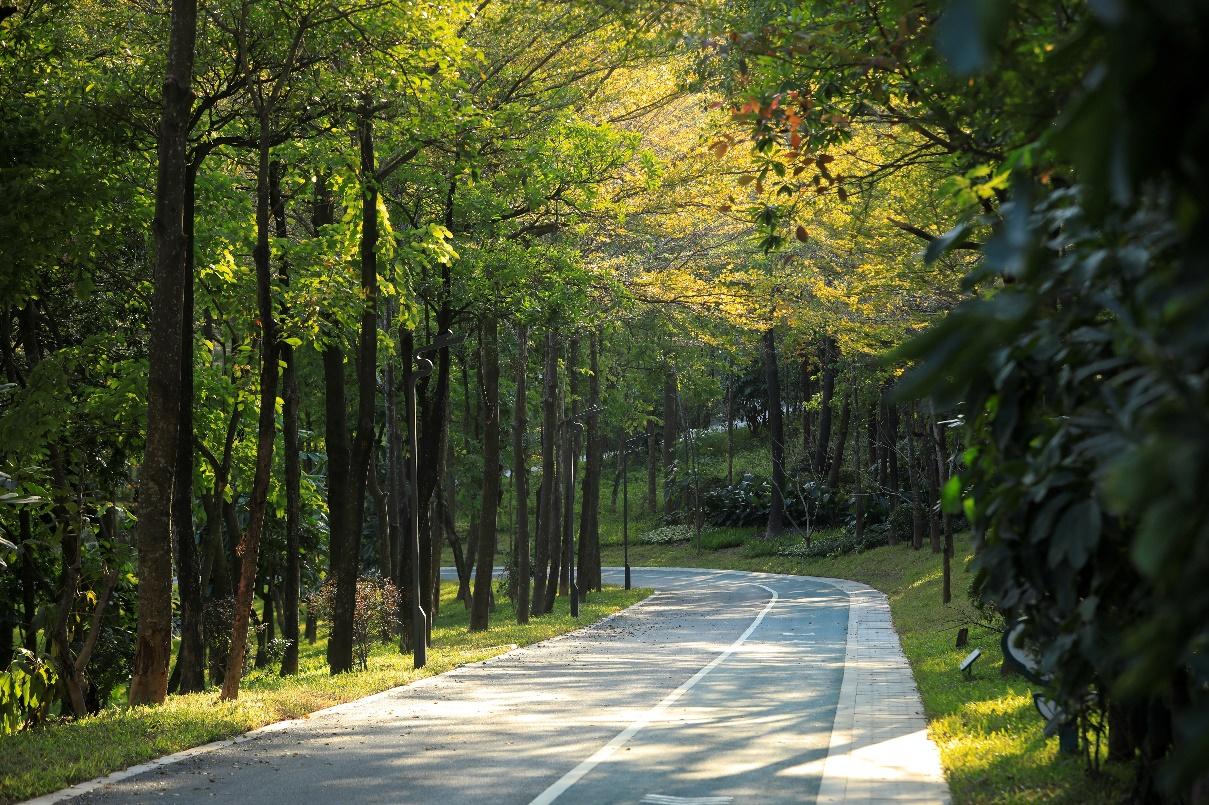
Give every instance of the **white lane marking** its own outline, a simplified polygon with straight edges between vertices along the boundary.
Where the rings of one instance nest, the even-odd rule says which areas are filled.
[[[728,805],[733,801],[733,797],[728,796],[679,797],[670,795],[648,794],[639,802],[660,805]]]
[[[779,598],[776,591],[762,584],[751,583],[771,593],[771,599],[740,637],[715,658],[616,736],[587,759],[583,761],[531,801],[529,805],[549,805],[598,765],[607,760],[630,739],[659,716],[739,648],[756,629]]]

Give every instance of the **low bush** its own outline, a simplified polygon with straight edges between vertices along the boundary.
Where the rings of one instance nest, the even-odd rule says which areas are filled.
[[[813,539],[808,543],[803,540],[781,548],[777,551],[777,555],[794,558],[812,558],[835,557],[853,553],[858,553],[888,544],[889,529],[887,524],[883,523],[866,528],[859,539],[854,531],[847,529]]]
[[[638,537],[637,542],[644,544],[672,544],[689,541],[695,536],[695,532],[690,526],[682,524],[668,525],[657,528]]]

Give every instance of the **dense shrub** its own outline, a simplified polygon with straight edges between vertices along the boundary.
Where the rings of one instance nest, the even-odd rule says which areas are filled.
[[[702,496],[707,523],[723,526],[760,526],[767,522],[772,498],[772,486],[770,481],[747,473],[734,485],[719,485]],[[786,520],[791,525],[802,527],[827,527],[839,523],[849,507],[836,492],[817,480],[810,479],[791,485],[785,491]]]
[[[0,735],[16,732],[44,720],[52,703],[56,699],[57,675],[52,663],[47,659],[38,656],[21,647],[7,669],[0,673]]]
[[[672,544],[690,541],[694,536],[694,531],[690,526],[683,524],[662,526],[639,536],[637,542],[644,544]]]
[[[888,544],[888,526],[883,523],[865,529],[861,537],[857,538],[854,532],[847,529],[836,534],[813,540],[808,544],[804,541],[779,549],[778,555],[796,558],[809,558],[832,557],[853,553],[858,553]]]
[[[354,654],[362,670],[367,669],[370,650],[375,639],[388,642],[398,635],[401,627],[400,608],[400,592],[393,582],[373,577],[361,577],[357,582],[352,634]],[[322,586],[315,597],[319,617],[330,620],[332,616],[335,593],[335,579],[329,579]]]

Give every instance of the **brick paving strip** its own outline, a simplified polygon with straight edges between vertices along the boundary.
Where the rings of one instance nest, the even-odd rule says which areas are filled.
[[[913,676],[892,623],[887,596],[861,583],[835,579],[817,579],[842,589],[849,595],[849,617],[844,674],[817,802],[821,805],[836,803],[950,803],[937,745],[928,737],[927,722]]]

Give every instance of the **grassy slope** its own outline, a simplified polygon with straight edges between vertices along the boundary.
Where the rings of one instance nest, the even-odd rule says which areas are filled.
[[[940,557],[927,550],[916,551],[904,546],[878,548],[864,553],[814,559],[795,559],[766,554],[770,547],[749,530],[743,547],[697,552],[692,545],[658,546],[631,544],[630,561],[634,566],[681,566],[727,568],[850,579],[863,582],[888,594],[895,624],[919,687],[930,725],[930,735],[938,744],[955,803],[1068,803],[1109,802],[1123,798],[1123,781],[1113,776],[1091,781],[1085,773],[1083,760],[1057,756],[1057,740],[1042,737],[1042,722],[1033,708],[1030,685],[1019,677],[1003,678],[999,673],[1001,658],[998,633],[977,625],[978,618],[965,596],[970,580],[963,560],[954,562],[953,603],[942,605]],[[983,650],[972,681],[964,681],[956,666],[974,646]],[[960,626],[971,626],[970,647],[961,650],[953,645]],[[621,549],[611,545],[604,550],[606,564],[621,564]],[[969,559],[969,546],[963,541],[958,544],[958,556]],[[728,530],[722,543],[733,542],[734,530]]]
[[[369,661],[369,671],[331,677],[326,670],[324,641],[302,647],[299,675],[283,679],[272,669],[254,672],[246,679],[238,702],[219,703],[216,691],[169,698],[167,703],[158,707],[110,708],[93,718],[50,724],[30,731],[0,737],[0,802],[12,802],[45,793],[159,756],[235,735],[277,721],[304,716],[311,712],[498,655],[516,645],[526,645],[578,628],[644,598],[648,591],[608,589],[591,597],[577,621],[570,618],[560,597],[557,613],[518,627],[502,609],[490,631],[468,634],[468,613],[454,598],[457,584],[445,584],[442,591],[442,608],[434,629],[434,646],[428,652],[428,665],[418,672],[411,667],[411,655],[400,655],[393,646],[377,645]]]

